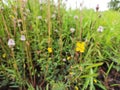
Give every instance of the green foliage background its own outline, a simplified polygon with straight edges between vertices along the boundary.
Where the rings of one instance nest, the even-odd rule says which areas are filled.
[[[67,12],[61,3],[60,7],[55,5],[53,1],[47,4],[39,4],[38,0],[29,0],[25,3],[20,0],[17,2],[11,0],[8,2],[9,6],[2,3],[2,0],[0,3],[1,8],[0,13],[0,73],[1,81],[0,83],[1,87],[8,85],[13,88],[19,87],[20,90],[26,90],[26,86],[28,90],[45,90],[43,89],[49,90],[50,87],[53,90],[64,90],[75,89],[75,85],[81,90],[85,90],[87,89],[92,90],[96,90],[94,86],[97,86],[104,90],[108,90],[101,81],[97,79],[98,74],[99,76],[98,69],[103,63],[107,63],[108,70],[104,74],[104,78],[106,78],[112,68],[116,68],[119,72],[120,58],[120,49],[119,51],[120,43],[120,34],[119,27],[120,23],[119,19],[120,17],[119,12],[114,11],[96,12],[92,10],[82,9],[84,10],[75,9],[77,10],[70,10],[70,8]],[[75,51],[76,42],[85,42],[85,53],[79,53]],[[16,44],[14,49],[9,48],[7,44],[10,38],[14,39]],[[104,26],[104,31],[100,33],[96,30],[100,26]],[[20,41],[21,35],[25,35],[27,41]],[[47,52],[48,47],[51,47],[53,51],[52,53]],[[70,28],[75,28],[75,32],[73,33],[70,32]],[[50,17],[48,20],[48,15],[49,9],[50,11]],[[77,15],[79,19],[73,19]],[[50,34],[48,31],[49,27],[50,28]],[[50,3],[50,9],[48,8]],[[67,61],[63,61],[64,58]],[[47,25],[50,24],[50,27]],[[55,17],[51,16],[55,15]]]

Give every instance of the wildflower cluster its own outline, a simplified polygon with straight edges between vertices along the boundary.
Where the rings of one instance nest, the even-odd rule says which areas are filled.
[[[1,15],[0,20],[1,18],[0,42],[0,63],[1,67],[0,80],[4,83],[4,79],[3,81],[1,77],[9,79],[5,83],[8,86],[12,89],[10,85],[15,86],[22,89],[27,89],[29,88],[46,90],[46,87],[52,90],[68,90],[66,89],[75,90],[80,90],[89,89],[93,90],[97,88],[96,84],[100,84],[102,88],[103,82],[102,84],[98,77],[102,75],[98,72],[104,68],[101,63],[110,65],[114,65],[114,60],[113,59],[117,60],[119,58],[118,54],[120,50],[115,50],[119,48],[119,40],[120,42],[119,33],[119,27],[117,31],[117,28],[120,23],[117,20],[118,15],[116,14],[112,16],[116,16],[115,19],[110,17],[108,18],[106,17],[110,15],[105,12],[99,12],[100,10],[99,4],[95,7],[96,11],[84,9],[83,1],[80,3],[80,7],[73,10],[70,8],[68,11],[62,1],[63,0],[58,0],[58,3],[54,3],[54,0],[17,0],[10,0],[14,2],[7,3],[10,5],[2,5],[5,3],[3,2],[0,9]],[[112,60],[109,64],[108,59]],[[0,83],[0,89],[2,84]],[[106,25],[109,23],[111,25]],[[110,68],[111,70],[114,68]],[[21,81],[27,82],[25,83]]]
[[[9,48],[13,48],[15,45],[15,40],[11,38],[9,39],[7,45],[8,43]],[[21,41],[25,41],[26,39],[25,35],[21,35],[20,39]]]
[[[76,51],[82,53],[85,51],[85,42],[77,42],[76,45]]]

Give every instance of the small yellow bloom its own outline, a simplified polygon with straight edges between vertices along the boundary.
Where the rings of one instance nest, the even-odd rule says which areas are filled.
[[[94,83],[97,83],[97,81],[98,80],[94,79]]]
[[[69,72],[70,75],[74,75],[74,73],[73,72]]]
[[[23,67],[26,68],[26,65],[24,63]]]
[[[76,51],[79,52],[80,51],[79,47],[76,47]]]
[[[1,56],[4,58],[6,58],[6,54],[5,53]]]
[[[82,71],[83,71],[83,69],[80,65],[79,70]]]
[[[49,53],[52,53],[52,51],[53,53],[52,48],[49,47],[48,50]]]
[[[78,41],[76,44],[76,47],[80,47],[81,45],[80,41],[79,43]]]
[[[75,85],[75,90],[79,90],[80,89],[76,86]]]
[[[48,58],[48,60],[51,60],[53,58]]]
[[[16,18],[12,15],[9,16],[9,17],[14,20]]]
[[[79,52],[83,53],[85,50],[85,42],[77,42],[76,45],[76,49],[74,49],[78,52]]]
[[[17,70],[18,69],[17,66],[16,62],[15,64],[14,62],[13,67]]]
[[[68,55],[67,60],[70,60],[71,57],[69,56]]]

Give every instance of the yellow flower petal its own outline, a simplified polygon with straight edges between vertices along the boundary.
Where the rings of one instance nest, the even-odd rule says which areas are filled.
[[[79,52],[81,50],[77,47],[76,46],[76,51]]]
[[[94,79],[94,83],[97,83],[97,81],[98,80]]]
[[[72,72],[68,73],[71,75],[74,75],[74,73]]]
[[[81,45],[85,46],[85,42],[81,42]]]
[[[85,50],[85,42],[77,42],[76,45],[76,51],[79,52],[83,53]]]
[[[5,53],[1,56],[4,58],[6,58],[6,54]]]
[[[81,45],[80,41],[79,43],[78,41],[76,44],[76,47],[80,47]]]
[[[76,86],[75,85],[75,90],[79,90],[80,89]]]
[[[23,67],[26,68],[26,65],[24,63]]]
[[[52,48],[48,48],[48,52],[51,53],[52,53]]]
[[[17,64],[15,63],[14,62],[13,66],[17,71]]]
[[[71,57],[69,56],[68,55],[67,60],[70,60]]]

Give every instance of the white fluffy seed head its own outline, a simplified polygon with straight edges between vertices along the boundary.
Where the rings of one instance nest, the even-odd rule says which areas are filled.
[[[70,28],[70,32],[73,33],[75,32],[75,28]]]
[[[40,20],[42,19],[42,16],[40,16],[36,17]]]
[[[63,59],[64,63],[66,60],[64,57]]]

